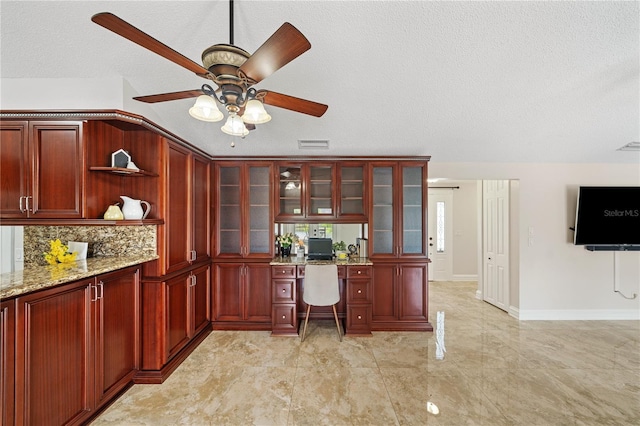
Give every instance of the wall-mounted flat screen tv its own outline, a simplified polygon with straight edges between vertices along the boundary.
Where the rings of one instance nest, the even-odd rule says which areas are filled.
[[[579,190],[576,214],[574,241],[575,245],[598,246],[640,245],[640,187],[624,186],[613,187],[601,186],[581,186]]]

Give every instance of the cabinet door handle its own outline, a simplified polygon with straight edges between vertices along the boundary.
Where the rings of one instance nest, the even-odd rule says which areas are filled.
[[[97,299],[102,299],[103,297],[104,285],[103,281],[100,281],[98,284],[98,285],[100,288],[100,293],[98,297],[97,295]]]
[[[97,286],[93,285],[90,285],[90,290],[92,293],[91,303],[92,302],[94,302],[98,300],[98,293]],[[95,288],[95,298],[93,295],[93,291]]]
[[[27,196],[25,197],[26,201],[26,211],[29,212],[33,212],[33,211],[30,207],[29,203],[29,199],[33,198],[31,197],[33,196]]]
[[[23,208],[23,198],[25,198],[24,196],[20,196],[19,199],[19,209],[21,213],[23,213],[25,212]]]

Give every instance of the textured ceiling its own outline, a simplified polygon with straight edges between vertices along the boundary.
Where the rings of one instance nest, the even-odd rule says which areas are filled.
[[[639,1],[558,2],[324,1],[235,1],[235,44],[252,53],[286,20],[296,26],[309,40],[313,48],[256,86],[330,105],[322,119],[267,106],[273,119],[230,148],[231,138],[218,130],[222,123],[202,123],[187,115],[192,99],[153,105],[159,124],[213,155],[431,155],[434,162],[488,161],[537,162],[639,162],[640,154],[615,151],[626,143],[640,140],[639,76],[640,12]],[[92,23],[89,18],[96,12],[110,11],[200,64],[201,51],[212,44],[229,42],[229,6],[227,1],[114,1],[110,2],[88,1],[1,1],[1,76],[5,86],[13,78],[124,78],[139,95],[199,88],[206,80]],[[298,150],[297,139],[330,139],[330,150]]]

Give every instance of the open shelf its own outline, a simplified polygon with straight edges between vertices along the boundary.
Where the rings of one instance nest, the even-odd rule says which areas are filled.
[[[156,177],[160,176],[156,173],[141,170],[137,170],[124,168],[112,167],[106,167],[92,166],[88,169],[91,171],[98,171],[110,173],[115,174],[126,175],[135,177],[138,176],[144,176]]]

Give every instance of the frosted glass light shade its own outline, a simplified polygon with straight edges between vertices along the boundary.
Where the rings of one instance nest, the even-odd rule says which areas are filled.
[[[200,95],[196,100],[194,106],[189,109],[189,114],[193,117],[199,120],[210,122],[216,122],[222,120],[223,116],[222,112],[219,110],[215,100],[207,95]]]
[[[221,127],[221,130],[225,133],[234,136],[239,136],[243,137],[249,134],[249,131],[244,124],[243,120],[236,114],[232,112],[229,116],[224,126]]]
[[[245,123],[256,124],[262,124],[267,122],[271,120],[271,116],[267,113],[263,106],[262,102],[256,99],[252,99],[247,102],[244,113],[242,119]]]

